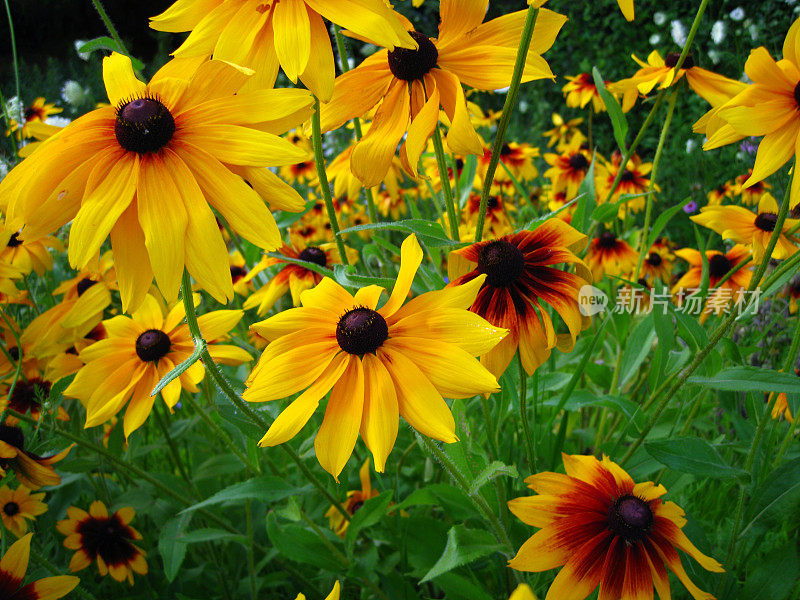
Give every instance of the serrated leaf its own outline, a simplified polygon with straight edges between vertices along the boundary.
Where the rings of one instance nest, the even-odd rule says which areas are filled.
[[[662,464],[679,472],[686,473],[698,476],[722,479],[731,478],[749,479],[749,474],[745,471],[727,464],[714,446],[701,438],[687,437],[679,437],[670,439],[647,442],[643,445],[650,456]]]
[[[490,464],[478,474],[470,485],[469,494],[473,495],[477,494],[482,487],[494,479],[502,476],[518,478],[519,474],[515,466],[511,465],[507,465],[499,461],[495,461]]]
[[[702,377],[694,376],[689,378],[688,382],[710,388],[714,390],[729,391],[800,393],[800,378],[795,375],[757,367],[746,366],[724,368],[712,377]]]
[[[420,581],[420,584],[446,573],[456,568],[492,554],[501,549],[492,535],[488,531],[473,529],[468,529],[462,525],[456,525],[449,530],[447,542],[443,554],[436,563]]]
[[[288,497],[305,493],[311,490],[311,486],[298,487],[288,483],[279,477],[271,476],[263,476],[234,484],[220,491],[208,498],[183,510],[181,514],[212,505],[227,503],[240,503],[246,500],[254,500],[267,503],[276,502]]]
[[[377,285],[386,289],[392,289],[396,280],[388,278],[382,278],[359,275],[355,267],[351,265],[344,265],[338,264],[334,266],[334,277],[336,281],[344,287],[353,288],[361,288],[370,285]]]

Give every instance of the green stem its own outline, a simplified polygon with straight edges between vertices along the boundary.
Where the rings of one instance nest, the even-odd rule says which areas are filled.
[[[164,419],[157,398],[153,412],[158,426],[161,430],[173,461],[181,476],[192,491],[196,498],[200,498],[200,494],[182,462],[179,452],[169,432],[168,426]]]
[[[793,415],[793,422],[790,424],[774,460],[772,466],[773,469],[777,468],[780,464],[789,446],[795,435],[800,424],[800,419],[797,415]]]
[[[532,3],[528,9],[518,49],[514,70],[503,108],[502,116],[499,122],[493,146],[490,160],[485,177],[481,196],[480,205],[476,227],[475,242],[479,242],[482,240],[489,195],[499,161],[504,139],[517,98],[533,34],[538,13],[538,9]]]
[[[451,239],[455,241],[460,241],[459,226],[452,189],[450,185],[449,175],[438,121],[434,128],[432,137],[437,164],[441,183],[441,187],[447,212]]]
[[[119,49],[123,51],[124,55],[131,56],[129,52],[103,6],[100,0],[91,0],[94,6],[110,35],[117,45]]]
[[[525,444],[526,457],[530,471],[535,473],[534,448],[528,420],[527,399],[527,392],[526,388],[528,376],[522,364],[521,356],[518,351],[517,356],[517,363],[520,381],[519,392],[519,402],[520,418]]]
[[[331,226],[343,265],[349,265],[349,260],[346,253],[333,203],[331,191],[326,171],[322,146],[320,112],[320,104],[319,99],[315,98],[314,113],[312,117],[312,139],[316,168],[320,186]]]
[[[645,438],[655,425],[673,397],[682,387],[711,351],[727,333],[734,323],[737,317],[737,312],[732,310],[722,324],[712,333],[706,346],[696,354],[691,364],[683,370],[675,383],[669,388],[651,416],[650,420],[638,437],[628,449],[628,450],[619,463],[622,467],[628,461],[643,442]],[[761,262],[757,267],[752,277],[747,291],[752,292],[757,288],[769,264],[771,256],[782,230],[789,208],[791,186],[787,186],[774,229]],[[627,427],[622,433],[619,439],[618,444],[626,433]],[[655,402],[655,394],[651,403]]]
[[[0,307],[0,314],[14,337],[19,356],[18,357],[14,375],[7,393],[7,397],[11,398],[21,375],[23,360],[23,350],[20,341],[20,337],[13,320],[6,314],[5,307]],[[10,408],[8,402],[6,406],[0,414],[0,424],[5,423],[6,414]],[[10,360],[10,355],[8,355]]]
[[[667,115],[662,128],[652,166],[646,202],[645,216],[639,250],[639,254],[636,267],[632,281],[638,281],[646,252],[648,251],[647,242],[649,236],[656,183],[657,173],[658,167],[672,119],[680,87],[675,85],[669,97]],[[623,171],[626,167],[627,163],[622,163],[619,168]]]
[[[196,347],[201,349],[200,356],[206,371],[223,394],[254,424],[266,431],[269,427],[267,421],[247,404],[234,390],[208,352],[206,343],[199,328],[191,291],[191,282],[188,272],[184,271],[181,287],[187,323]],[[308,480],[350,521],[350,516],[335,497],[330,493],[305,465],[297,454],[285,444],[281,444],[280,447],[298,467]]]
[[[257,593],[254,551],[254,531],[252,513],[252,501],[248,498],[245,504],[246,527],[247,539],[247,557],[249,581],[251,596],[251,600],[257,600]]]
[[[21,102],[21,93],[18,58],[14,27],[10,7],[9,0],[4,0],[4,1],[9,27],[13,66],[15,79],[15,91],[18,101]],[[16,115],[17,119],[21,118],[21,115]],[[21,128],[24,123],[20,123]]]

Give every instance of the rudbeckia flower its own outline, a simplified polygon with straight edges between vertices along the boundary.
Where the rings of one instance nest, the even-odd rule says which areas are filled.
[[[544,176],[552,181],[552,187],[555,192],[562,191],[566,192],[567,197],[572,198],[576,196],[579,188],[586,176],[593,159],[591,149],[583,143],[583,136],[574,136],[572,141],[562,150],[560,154],[548,153],[544,155],[544,159],[552,167],[544,172]]]
[[[641,275],[656,280],[660,280],[663,282],[669,282],[674,264],[675,257],[667,244],[655,242],[642,262]]]
[[[625,167],[621,166],[622,154],[616,150],[612,155],[611,161],[601,160],[596,167],[595,182],[599,197],[604,199],[608,194],[618,173],[622,169],[621,177],[617,187],[611,198],[612,203],[618,201],[623,194],[639,195],[620,206],[620,218],[624,218],[625,212],[629,210],[634,213],[639,212],[645,207],[646,199],[642,194],[648,191],[650,187],[650,181],[647,176],[652,171],[652,163],[643,163],[638,154],[632,155]],[[653,188],[655,192],[661,191],[657,183]]]
[[[792,315],[796,314],[798,310],[798,304],[800,301],[800,277],[794,277],[787,285],[785,289],[781,294],[779,294],[789,298],[789,310]]]
[[[709,289],[716,289],[708,298],[701,318],[701,322],[712,312],[719,314],[732,302],[736,303],[743,301],[743,292],[749,286],[752,273],[749,268],[741,267],[720,286],[720,280],[743,261],[751,256],[750,250],[744,246],[738,244],[726,253],[713,250],[706,251],[709,276]],[[699,291],[702,280],[702,258],[699,251],[689,248],[684,248],[676,251],[675,255],[689,263],[690,267],[684,275],[676,282],[671,291],[677,298],[678,304],[682,305],[694,293]]]
[[[551,119],[554,126],[553,128],[543,133],[544,137],[548,138],[548,147],[555,146],[568,141],[573,140],[578,136],[583,140],[579,127],[583,122],[584,118],[577,118],[566,121],[557,113],[553,113]]]
[[[0,297],[6,304],[16,299],[19,302],[22,291],[17,288],[15,282],[23,277],[23,273],[17,268],[5,261],[0,260]]]
[[[725,198],[732,198],[735,193],[735,186],[731,181],[727,181],[707,193],[707,197],[709,205],[712,206],[720,205]]]
[[[596,114],[605,110],[605,106],[600,96],[591,73],[582,73],[575,76],[566,76],[568,83],[562,87],[562,91],[565,97],[566,106],[573,108],[585,108],[590,101]],[[612,82],[604,82],[608,85]]]
[[[763,255],[776,226],[779,208],[775,199],[770,193],[763,193],[756,213],[736,205],[716,206],[709,206],[702,208],[700,214],[692,216],[691,220],[720,234],[723,238],[752,248],[754,261],[759,262]],[[794,228],[800,221],[786,218],[770,259],[782,260],[792,256],[798,249],[795,238],[787,237],[787,233]]]
[[[771,415],[774,420],[778,420],[782,417],[790,423],[794,424],[794,417],[789,407],[787,395],[785,393],[781,393],[776,397],[771,414]],[[800,376],[800,369],[795,369],[795,374]]]
[[[737,176],[734,181],[734,194],[740,195],[743,203],[749,205],[757,204],[763,194],[772,188],[771,184],[763,180],[752,184],[748,186],[744,184],[750,179],[752,172],[752,168],[747,173]]]
[[[66,536],[63,543],[67,549],[76,551],[71,560],[69,567],[71,572],[77,572],[89,566],[96,560],[100,577],[110,574],[113,579],[119,582],[127,580],[133,586],[133,572],[145,576],[148,571],[145,552],[132,542],[143,539],[141,534],[129,525],[136,514],[132,507],[122,507],[111,516],[102,501],[93,501],[88,512],[74,506],[67,508],[67,519],[59,521],[57,525],[58,531]]]
[[[361,483],[361,489],[348,491],[346,500],[342,505],[351,517],[360,509],[367,500],[378,495],[378,490],[372,488],[370,478],[370,459],[368,458],[364,463],[359,471],[359,476]],[[330,527],[340,538],[344,539],[348,528],[349,522],[339,511],[337,507],[331,506],[325,515],[328,519]]]
[[[176,303],[167,313],[152,295],[147,295],[140,308],[129,316],[119,315],[103,322],[109,336],[87,347],[79,353],[85,364],[64,392],[65,396],[79,399],[87,409],[86,428],[104,424],[130,401],[124,417],[124,433],[126,438],[144,423],[152,409],[155,398],[150,394],[161,379],[193,353],[194,345],[188,326],[184,322],[185,310],[182,302]],[[246,351],[236,346],[212,343],[227,334],[241,319],[243,311],[222,310],[205,313],[197,318],[204,339],[211,341],[208,347],[210,355],[217,362],[234,365],[249,361],[251,357]],[[205,370],[201,361],[197,361],[187,370],[167,385],[160,393],[170,410],[177,404],[182,388],[192,393],[198,392],[197,384],[203,379]]]
[[[783,43],[783,59],[776,62],[764,46],[751,51],[744,68],[745,73],[753,82],[717,109],[706,114],[695,126],[695,131],[704,131],[709,138],[702,148],[707,150],[738,141],[746,136],[764,136],[759,144],[752,172],[744,185],[750,186],[771,175],[795,155],[800,126],[797,116],[800,102],[800,18],[790,28]],[[792,183],[791,194],[795,204],[800,196],[800,179],[795,168]]]
[[[485,214],[485,230],[489,236],[498,237],[511,233],[513,229],[507,211],[514,209],[513,204],[507,204],[500,195],[490,195],[487,199],[487,206]],[[462,217],[465,223],[474,229],[479,215],[480,209],[481,194],[478,192],[473,192],[467,197],[465,205],[462,212]],[[447,220],[447,215],[444,215],[443,219]]]
[[[280,245],[280,233],[263,198],[231,169],[246,172],[245,179],[269,178],[276,195],[290,195],[303,204],[297,193],[264,167],[295,163],[304,159],[306,154],[278,135],[311,115],[312,96],[305,90],[266,90],[237,94],[253,72],[219,61],[176,59],[166,64],[147,85],[135,78],[129,57],[114,53],[103,60],[103,77],[111,105],[84,115],[44,142],[0,183],[0,206],[7,206],[7,222],[12,226],[25,225],[24,237],[32,240],[50,233],[74,218],[69,235],[69,261],[74,268],[84,269],[110,235],[124,312],[136,309],[142,302],[154,278],[168,301],[176,300],[184,267],[215,299],[223,303],[233,297],[226,248],[210,207],[216,209],[233,229],[259,247],[269,251]]]
[[[293,438],[307,422],[327,392],[332,389],[321,427],[315,438],[315,451],[322,467],[337,478],[350,457],[360,432],[372,455],[376,471],[383,472],[397,435],[400,414],[419,433],[448,443],[457,441],[453,416],[443,397],[463,398],[499,390],[496,379],[473,357],[489,352],[507,332],[465,310],[473,302],[484,277],[480,276],[468,285],[425,293],[404,304],[423,255],[414,234],[402,243],[400,272],[389,300],[378,309],[377,305],[384,288],[373,286],[362,288],[353,296],[328,277],[301,295],[302,307],[287,310],[250,327],[270,342],[248,379],[244,399],[251,402],[270,401],[304,391],[276,419],[260,442],[260,446],[274,446]]]
[[[21,414],[29,414],[34,419],[39,420],[43,412],[42,401],[47,401],[49,396],[53,381],[48,380],[41,372],[38,367],[39,361],[31,361],[23,365],[22,376],[17,380],[12,393],[9,398],[10,381],[0,383],[0,414],[9,408]],[[70,420],[69,415],[62,406],[59,406],[55,418],[64,421]],[[4,421],[8,425],[17,425],[18,419],[9,414]]]
[[[175,32],[191,31],[190,35],[173,54],[177,57],[213,56],[213,58],[251,68],[257,73],[246,90],[273,87],[280,67],[294,84],[299,80],[324,102],[331,98],[335,73],[334,60],[328,29],[323,17],[357,34],[369,36],[380,46],[413,48],[415,44],[390,6],[382,0],[287,0],[272,2],[260,0],[178,0],[163,13],[150,19],[150,26],[158,31]]]
[[[0,259],[9,263],[25,274],[33,272],[40,276],[53,267],[53,258],[51,251],[63,251],[63,245],[59,240],[51,236],[45,238],[28,241],[21,232],[7,229],[0,222]]]
[[[648,56],[646,62],[639,59],[636,55],[632,55],[633,60],[641,67],[632,77],[621,80],[608,86],[610,93],[622,96],[622,110],[627,113],[633,107],[639,95],[648,95],[657,85],[659,90],[668,88],[685,76],[690,88],[713,107],[723,104],[742,89],[743,83],[696,66],[691,54],[687,55],[680,69],[675,69],[681,53],[670,53],[663,59],[657,50],[653,50]]]
[[[257,314],[262,317],[273,307],[276,301],[288,291],[291,293],[293,306],[299,306],[302,292],[315,286],[322,280],[322,275],[300,265],[288,262],[279,258],[264,256],[244,280],[250,282],[267,268],[277,265],[284,265],[267,284],[259,288],[246,299],[244,305],[245,309],[257,308]],[[331,242],[317,245],[304,245],[295,237],[291,246],[285,244],[277,251],[285,257],[309,262],[324,267],[342,262],[336,244]],[[350,262],[357,260],[358,254],[356,250],[344,247]]]
[[[635,267],[638,257],[637,252],[625,241],[619,238],[613,233],[609,231],[605,231],[598,237],[592,240],[586,255],[586,260],[591,270],[594,282],[599,281],[606,274],[616,276],[631,273]]]
[[[24,435],[21,428],[0,424],[0,477],[4,476],[8,470],[13,470],[18,481],[30,489],[36,490],[43,486],[57,485],[61,483],[61,478],[55,471],[51,465],[65,458],[75,444],[56,454],[45,457],[34,454],[24,450]]]
[[[524,482],[539,495],[512,499],[508,504],[512,513],[525,523],[541,529],[523,544],[508,566],[521,571],[539,572],[562,566],[544,600],[583,600],[599,586],[599,599],[652,599],[654,586],[662,600],[670,598],[669,568],[696,600],[709,600],[713,597],[695,586],[686,573],[677,550],[687,553],[705,569],[714,572],[725,571],[717,561],[700,552],[682,531],[686,521],[683,510],[673,502],[661,500],[667,489],[652,482],[636,483],[622,468],[605,456],[600,462],[594,456],[562,455],[566,474],[544,472],[530,476]]]
[[[38,516],[47,511],[47,505],[42,501],[46,495],[42,493],[31,494],[29,489],[21,484],[15,491],[6,486],[0,487],[0,514],[5,528],[20,539],[28,530],[28,520],[32,521]]]
[[[15,133],[17,139],[20,140],[33,137],[31,126],[36,123],[43,123],[52,115],[61,113],[63,109],[55,106],[55,103],[47,103],[45,97],[37,97],[32,104],[26,107],[23,112],[23,119],[22,126],[13,118],[9,123],[9,127],[6,132],[6,136]]]
[[[500,157],[500,162],[507,167],[518,181],[527,181],[535,179],[539,174],[533,159],[540,156],[540,152],[538,148],[526,143],[506,142],[501,146]],[[485,177],[491,157],[491,147],[485,146],[482,154],[478,159],[478,171],[480,176]],[[502,166],[498,170],[495,177],[497,181],[511,181],[510,176]],[[511,190],[515,189],[512,184]]]
[[[443,0],[440,4],[441,19],[438,38],[433,39],[413,30],[411,35],[419,47],[415,50],[400,48],[378,51],[356,68],[336,78],[332,100],[321,107],[320,114],[323,132],[336,129],[349,120],[361,116],[380,103],[370,128],[352,152],[351,169],[367,188],[377,185],[386,173],[400,141],[407,134],[399,155],[405,169],[416,178],[418,161],[439,119],[440,106],[446,116],[449,127],[447,142],[450,151],[460,155],[481,155],[483,145],[470,120],[461,83],[480,90],[492,90],[508,86],[511,80],[518,47],[527,11],[517,11],[483,24],[489,0]],[[551,47],[566,17],[543,8],[539,12],[521,82],[555,77],[541,54]],[[368,33],[357,37],[376,45],[382,45]]]
[[[12,544],[0,560],[0,598],[34,600],[56,600],[63,597],[73,590],[80,582],[80,578],[73,576],[60,576],[48,577],[23,585],[23,581],[26,573],[30,555],[30,545],[33,534],[29,533]]]
[[[591,280],[588,268],[575,254],[586,247],[586,237],[559,219],[550,219],[532,231],[522,231],[496,240],[480,242],[450,253],[449,272],[452,286],[473,285],[478,278],[482,280],[480,291],[469,309],[494,325],[508,329],[511,333],[489,352],[481,356],[481,363],[497,378],[504,372],[518,348],[526,372],[532,374],[549,356],[553,347],[565,352],[572,351],[577,336],[589,323],[578,311],[578,290]],[[553,308],[567,326],[569,333],[557,334],[547,310],[548,305]],[[577,275],[557,268],[559,264],[575,264]]]

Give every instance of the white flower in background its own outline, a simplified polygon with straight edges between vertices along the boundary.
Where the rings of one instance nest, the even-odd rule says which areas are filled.
[[[63,128],[71,122],[71,119],[65,117],[59,116],[49,116],[45,121],[46,124],[55,126]]]
[[[24,107],[22,102],[18,96],[13,96],[6,101],[5,110],[6,114],[10,116],[13,119],[17,120],[21,120],[23,115]]]
[[[745,10],[741,7],[737,7],[731,11],[729,15],[732,20],[737,21],[742,21],[745,17]]]
[[[726,27],[723,21],[717,20],[713,25],[711,31],[711,37],[715,44],[719,45],[726,37]]]
[[[9,164],[6,161],[4,157],[0,157],[0,180],[2,180],[7,174],[10,168]]]
[[[661,26],[659,25],[663,25],[666,22],[667,18],[666,14],[660,11],[659,11],[654,14],[654,15],[653,19],[655,24]]]
[[[697,141],[693,138],[691,138],[686,141],[686,153],[688,154],[692,153],[697,146]]]
[[[679,20],[675,20],[671,22],[671,35],[673,40],[675,44],[682,47],[685,43],[687,39],[687,32],[685,27]]]
[[[720,62],[721,58],[721,54],[718,50],[714,49],[710,49],[712,50],[709,50],[708,55],[711,59],[714,64],[718,64]]]
[[[80,48],[87,43],[87,40],[75,40],[74,46],[78,55],[82,60],[86,61],[90,58],[90,53],[84,52],[79,51]]]
[[[655,33],[650,36],[649,41],[650,45],[658,45],[661,41],[661,35],[657,33]]]
[[[526,100],[521,100],[518,105],[518,107],[519,111],[523,113],[528,111],[529,105]]]
[[[759,31],[757,26],[754,23],[749,25],[748,29],[750,36],[753,41],[755,41],[759,39]]]
[[[77,81],[71,80],[67,80],[62,87],[61,94],[61,98],[68,104],[72,106],[78,106],[86,102],[89,97],[89,88],[83,88]]]

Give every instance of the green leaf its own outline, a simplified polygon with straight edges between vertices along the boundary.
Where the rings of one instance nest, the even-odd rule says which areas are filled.
[[[458,206],[463,207],[468,197],[472,192],[477,168],[477,157],[473,155],[467,155],[464,160],[464,165],[461,172],[458,188],[459,192],[458,202]]]
[[[652,227],[648,239],[647,248],[650,248],[671,219],[672,217],[686,206],[691,201],[691,197],[687,197],[679,204],[668,209],[659,215]]]
[[[593,66],[592,71],[594,81],[599,94],[611,119],[615,140],[624,155],[627,149],[626,140],[629,128],[626,117],[620,105],[614,97],[606,88],[604,80],[598,68]]]
[[[580,200],[578,201],[572,222],[572,226],[579,231],[586,234],[591,221],[591,215],[594,211],[596,204],[596,196],[594,170],[596,162],[596,154],[595,154],[588,169],[584,179],[579,187],[578,194]]]
[[[615,219],[619,210],[619,203],[608,203],[597,206],[592,212],[590,218],[593,221],[605,223]]]
[[[687,437],[678,437],[669,439],[648,442],[644,443],[647,453],[654,459],[662,464],[679,472],[686,473],[698,476],[722,479],[733,478],[749,479],[749,475],[746,471],[728,465],[714,446],[701,438]]]
[[[441,483],[435,483],[416,490],[398,504],[391,506],[391,512],[401,511],[413,506],[439,506],[449,514],[453,519],[466,518],[474,515],[475,510],[471,500],[456,487]]]
[[[791,541],[782,547],[776,548],[755,562],[756,566],[753,573],[748,573],[744,587],[739,597],[749,600],[786,600],[797,597],[793,592],[797,591],[796,587],[800,572],[800,563],[796,542]]]
[[[507,465],[499,461],[494,461],[479,473],[471,483],[469,491],[470,496],[476,495],[482,487],[494,479],[502,476],[518,478],[519,474],[515,466],[511,465]]]
[[[200,508],[223,503],[240,503],[246,500],[255,500],[266,503],[279,501],[290,496],[306,493],[312,489],[310,485],[303,487],[298,487],[288,483],[279,477],[271,476],[263,476],[234,484],[226,488],[206,499],[183,510],[180,514],[196,510]]]
[[[386,289],[392,289],[396,280],[388,278],[382,278],[359,275],[356,269],[353,265],[346,265],[336,264],[334,267],[334,279],[344,287],[355,288],[361,288],[370,285],[377,285]]]
[[[168,581],[172,582],[177,575],[183,562],[187,551],[187,544],[177,540],[184,535],[185,530],[192,518],[191,514],[181,515],[167,522],[162,528],[158,543],[158,548],[164,564],[164,573]]]
[[[793,374],[785,373],[763,368],[749,366],[727,367],[711,377],[702,377],[694,376],[689,378],[687,382],[722,391],[767,392],[800,393],[800,378]]]
[[[106,36],[102,36],[88,41],[81,45],[77,50],[80,53],[91,53],[100,50],[113,51],[124,55],[128,55],[117,43],[113,38]],[[139,60],[134,57],[130,56],[134,70],[140,71],[144,68],[144,64]]]
[[[334,573],[338,573],[347,567],[331,553],[329,547],[315,534],[300,526],[292,524],[279,524],[276,515],[272,512],[267,515],[266,522],[266,529],[270,542],[280,554],[293,561],[300,563],[317,567]]]
[[[200,340],[200,342],[195,348],[191,355],[185,360],[175,367],[163,377],[149,395],[154,396],[157,394],[172,381],[178,377],[191,367],[196,362],[200,359],[201,355],[207,346],[205,340]]]
[[[205,542],[236,542],[247,545],[247,537],[243,535],[229,532],[225,530],[214,528],[203,528],[194,530],[176,538],[176,542],[186,545],[187,544]]]
[[[492,535],[487,530],[469,529],[462,525],[455,525],[449,530],[447,542],[443,554],[436,563],[420,581],[421,584],[461,566],[487,556],[501,549]]]
[[[448,238],[440,223],[426,220],[412,219],[399,221],[391,222],[373,223],[354,226],[341,231],[342,234],[371,230],[392,230],[416,234],[421,237],[425,244],[432,246],[447,246],[461,244]]]
[[[640,321],[634,328],[628,338],[622,357],[619,381],[619,389],[621,389],[636,373],[652,349],[652,344],[655,339],[656,333],[653,321],[653,313],[650,313],[647,317]]]
[[[361,530],[371,526],[379,522],[383,518],[392,499],[393,491],[388,490],[378,495],[365,501],[361,508],[354,514],[348,526],[345,539],[345,544],[348,552],[352,551],[358,534]]]
[[[800,513],[800,457],[785,463],[769,474],[753,496],[749,513],[750,522],[742,532],[743,535],[751,526],[762,525],[767,527],[780,526],[785,523],[788,515],[794,515]]]

